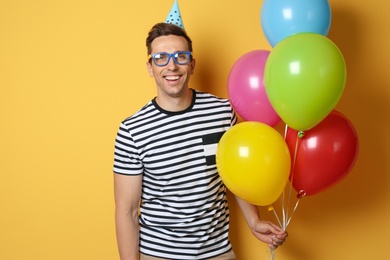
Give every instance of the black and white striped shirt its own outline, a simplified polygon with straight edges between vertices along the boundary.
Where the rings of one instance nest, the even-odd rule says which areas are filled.
[[[232,249],[228,239],[229,221],[229,212],[227,204],[226,190],[218,174],[215,159],[217,145],[223,133],[236,123],[237,118],[228,100],[216,97],[208,93],[204,93],[193,90],[193,99],[189,108],[179,112],[171,112],[162,110],[153,99],[136,113],[122,122],[116,138],[114,165],[114,172],[118,174],[133,175],[143,174],[143,181],[140,211],[140,251],[144,254],[167,259],[207,259],[227,252]]]

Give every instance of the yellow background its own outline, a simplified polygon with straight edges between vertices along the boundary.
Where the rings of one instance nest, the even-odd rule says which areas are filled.
[[[0,208],[0,259],[9,260],[99,260],[118,259],[114,230],[112,168],[114,138],[120,121],[137,110],[155,95],[154,81],[148,75],[145,65],[146,57],[145,40],[147,32],[153,24],[164,20],[174,0],[125,1],[113,0],[0,0]],[[276,251],[276,260],[388,259],[390,203],[389,161],[390,157],[389,90],[390,42],[388,32],[390,25],[387,0],[330,0],[333,16],[329,37],[341,50],[347,63],[348,77],[345,92],[336,108],[352,121],[359,135],[360,148],[358,161],[346,180],[329,190],[302,200],[288,229],[289,237],[285,245]],[[261,0],[234,1],[230,0],[180,0],[179,4],[186,29],[193,39],[197,68],[191,82],[191,87],[227,97],[227,76],[234,62],[244,53],[257,49],[271,49],[261,29],[260,22]],[[270,256],[266,246],[253,238],[230,195],[232,225],[231,236],[238,260],[266,259]],[[273,213],[261,208],[262,218],[275,221]]]

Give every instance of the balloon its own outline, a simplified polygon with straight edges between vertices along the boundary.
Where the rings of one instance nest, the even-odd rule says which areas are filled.
[[[228,189],[238,197],[255,205],[265,206],[271,204],[278,199],[284,188],[288,180],[290,170],[291,162],[289,151],[286,143],[281,135],[273,128],[263,123],[246,121],[238,124],[229,129],[222,137],[219,142],[216,157],[217,167],[222,180]]]
[[[271,52],[267,60],[264,74],[265,86],[268,97],[274,109],[285,123],[290,127],[296,130],[307,130],[314,126],[324,119],[334,108],[340,99],[344,90],[346,79],[346,68],[344,59],[341,53],[335,44],[326,37],[318,34],[308,33],[301,33],[287,38],[278,44]]]
[[[269,43],[273,47],[282,40],[289,36],[291,36],[298,33],[305,32],[315,33],[327,36],[331,23],[331,9],[327,0],[264,0],[261,10],[260,17],[262,29]]]
[[[332,187],[343,180],[349,173],[356,161],[358,152],[358,139],[357,134],[351,122],[342,114],[334,110],[320,123],[311,129],[305,132],[302,138],[297,138],[297,131],[290,129],[287,130],[286,139],[292,158],[295,158],[291,175],[292,186],[298,191],[302,191],[307,195],[313,195],[323,191]]]
[[[271,126],[275,126],[280,122],[280,118],[273,108],[267,96],[264,85],[264,67],[270,51],[264,50],[255,50],[245,54],[236,61],[230,72],[228,80],[228,94],[233,107],[242,118],[247,121],[255,121],[265,123]]]

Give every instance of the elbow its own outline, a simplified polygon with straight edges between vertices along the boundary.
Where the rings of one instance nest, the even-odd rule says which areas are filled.
[[[139,208],[137,207],[132,207],[126,206],[128,207],[117,205],[116,204],[115,212],[116,218],[122,218],[129,219],[138,220],[139,212]]]

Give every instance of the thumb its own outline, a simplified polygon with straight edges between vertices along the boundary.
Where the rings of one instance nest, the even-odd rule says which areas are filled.
[[[282,234],[284,233],[283,229],[278,226],[275,224],[271,222],[266,223],[268,224],[269,231],[270,231],[275,234]]]

